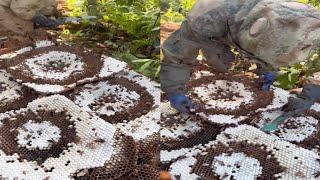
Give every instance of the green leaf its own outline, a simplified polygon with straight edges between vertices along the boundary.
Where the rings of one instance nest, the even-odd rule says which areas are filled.
[[[138,60],[133,60],[132,63],[141,63],[150,62],[151,61],[152,63],[152,59],[136,59]]]
[[[149,69],[151,67],[152,61],[149,61],[145,63],[139,68],[139,71],[143,72],[147,70],[145,69]]]

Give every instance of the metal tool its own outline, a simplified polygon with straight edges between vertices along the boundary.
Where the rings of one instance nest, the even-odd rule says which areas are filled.
[[[7,41],[8,39],[8,37],[1,37],[0,35],[0,49],[2,47],[3,43]]]
[[[286,119],[287,119],[292,115],[289,113],[285,113],[279,116],[274,120],[270,123],[263,126],[262,129],[263,131],[267,132],[271,132],[277,130],[279,125],[283,123]]]

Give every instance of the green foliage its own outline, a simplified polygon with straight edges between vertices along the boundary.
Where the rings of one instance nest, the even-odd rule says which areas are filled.
[[[197,0],[163,0],[161,3],[162,10],[163,14],[161,17],[162,21],[167,22],[181,22],[184,20],[188,13],[191,9],[196,1]]]
[[[158,1],[154,0],[147,0],[149,1],[141,0],[102,0],[98,2],[98,7],[99,11],[103,16],[103,20],[108,23],[112,23],[118,26],[123,30],[125,30],[128,34],[138,38],[151,36],[157,30],[160,25],[160,5]]]
[[[281,74],[277,77],[277,81],[274,84],[278,86],[285,89],[291,89],[296,87],[300,85],[311,75],[315,72],[320,71],[320,50],[317,51],[317,52],[310,56],[306,62],[306,63],[295,64],[294,66],[290,67],[281,68],[280,73]]]
[[[302,85],[305,80],[313,73],[319,71],[320,71],[320,50],[318,50],[315,54],[311,55],[309,59],[304,63],[297,64],[291,67],[286,67],[281,69],[280,71],[280,75],[279,75],[275,84],[276,85],[282,88],[287,89],[291,89],[296,87]],[[315,7],[320,9],[320,0],[299,0],[299,3],[300,2],[313,5]]]
[[[184,19],[185,21],[185,16],[184,16],[180,13],[175,11],[171,8],[167,10],[164,14],[164,15],[161,16],[161,20],[164,22],[171,22],[178,23],[183,21]]]
[[[158,70],[160,65],[159,61],[160,37],[159,38],[160,28],[160,1],[156,0],[68,0],[71,11],[70,16],[79,16],[83,17],[81,25],[75,29],[72,27],[64,31],[62,35],[66,36],[70,39],[79,41],[79,38],[85,38],[85,41],[97,41],[97,39],[101,39],[101,43],[107,46],[109,51],[110,49],[113,55],[118,57],[126,61],[133,66],[134,69],[145,74],[146,75],[157,80],[159,75]],[[86,18],[94,15],[97,18]],[[145,63],[137,62],[141,59]],[[146,58],[149,60],[145,62]]]
[[[304,72],[306,67],[301,64],[297,64],[291,67],[286,67],[281,69],[280,74],[277,78],[277,82],[275,84],[284,89],[291,89],[295,87],[300,81],[300,77],[303,71]]]
[[[300,2],[308,4],[312,4],[313,6],[318,7],[320,6],[320,0],[299,0]]]
[[[67,0],[67,8],[71,11],[67,14],[70,16],[79,16],[84,15],[86,7],[85,6],[84,0]]]
[[[160,62],[159,60],[151,59],[140,59],[133,55],[128,52],[126,53],[121,53],[114,55],[117,57],[125,60],[129,63],[132,64],[134,70],[147,76],[157,81],[159,81],[160,66]]]

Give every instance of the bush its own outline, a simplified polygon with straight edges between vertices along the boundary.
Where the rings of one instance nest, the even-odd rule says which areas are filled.
[[[159,76],[158,71],[160,65],[159,61],[160,41],[159,32],[160,34],[160,2],[157,0],[68,0],[68,4],[71,10],[69,14],[71,16],[79,16],[86,17],[94,16],[97,18],[83,18],[80,29],[67,29],[65,33],[68,36],[79,35],[76,37],[84,36],[89,37],[103,36],[104,42],[113,52],[113,56],[123,59],[133,66],[134,69],[158,81]]]
[[[163,0],[161,3],[162,16],[161,17],[163,22],[181,22],[184,20],[188,13],[191,9],[196,1],[197,0]]]

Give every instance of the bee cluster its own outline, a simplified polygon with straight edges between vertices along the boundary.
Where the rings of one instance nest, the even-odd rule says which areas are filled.
[[[159,129],[160,113],[159,109],[160,95],[159,85],[146,77],[129,69],[124,62],[103,55],[99,57],[95,54],[79,48],[65,45],[59,45],[48,40],[37,42],[31,45],[0,56],[1,61],[0,82],[0,127],[1,131],[0,152],[0,178],[53,179],[119,179],[123,178],[140,179],[156,179],[159,171],[157,167],[159,159],[154,156],[159,153]]]

